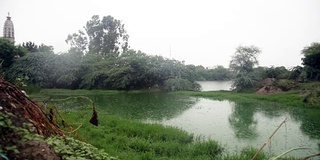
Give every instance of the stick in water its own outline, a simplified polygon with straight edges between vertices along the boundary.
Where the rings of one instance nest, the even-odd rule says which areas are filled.
[[[255,160],[255,159],[262,150],[266,145],[268,143],[272,140],[271,139],[274,135],[280,128],[287,120],[287,116],[285,119],[277,128],[271,135],[263,145],[256,153],[251,160]]]

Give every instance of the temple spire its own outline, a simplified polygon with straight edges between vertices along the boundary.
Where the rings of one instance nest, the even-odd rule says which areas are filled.
[[[3,29],[3,37],[8,39],[12,42],[16,41],[15,40],[14,33],[14,28],[12,20],[11,22],[10,12],[8,12],[7,20],[5,21]]]

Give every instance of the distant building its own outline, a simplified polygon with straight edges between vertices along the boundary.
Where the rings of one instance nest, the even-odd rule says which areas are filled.
[[[15,41],[14,33],[14,29],[13,22],[11,20],[10,14],[8,13],[7,19],[4,24],[3,31],[3,38],[7,38],[8,39],[12,42],[14,43]]]

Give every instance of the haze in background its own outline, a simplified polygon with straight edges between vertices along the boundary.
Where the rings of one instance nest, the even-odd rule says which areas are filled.
[[[67,51],[69,47],[65,42],[67,35],[76,32],[83,27],[92,16],[97,14],[101,17],[110,15],[122,21],[130,37],[128,42],[132,49],[139,50],[152,55],[159,55],[183,61],[187,64],[202,65],[206,67],[213,67],[220,64],[227,68],[236,47],[240,45],[254,45],[261,48],[262,52],[259,56],[260,66],[279,66],[292,67],[301,64],[301,50],[313,42],[320,42],[320,0],[263,0],[259,1],[253,0],[234,0],[216,1],[204,0],[198,1],[184,0],[158,0],[154,1],[142,0],[119,0],[115,1],[107,0],[93,0],[89,1],[79,0],[57,0],[53,1],[45,0],[0,0],[0,11],[1,37],[3,24],[6,19],[7,13],[10,12],[15,29],[16,44],[30,41],[40,44],[52,45],[57,53]]]

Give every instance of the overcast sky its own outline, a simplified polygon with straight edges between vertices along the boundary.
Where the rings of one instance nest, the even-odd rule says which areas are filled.
[[[69,47],[65,42],[67,35],[76,32],[84,26],[93,15],[105,16],[110,15],[122,21],[130,37],[129,42],[131,49],[140,50],[151,55],[159,55],[183,61],[187,64],[201,65],[208,67],[219,65],[227,67],[236,48],[240,45],[246,46],[253,45],[261,48],[262,52],[258,58],[261,66],[279,66],[292,67],[301,64],[301,50],[313,42],[320,42],[320,0],[222,0],[218,1],[208,0],[93,0],[0,0],[0,23],[4,24],[9,11],[15,28],[16,44],[29,41],[39,44],[43,43],[54,47],[56,52],[62,52],[67,51]]]

